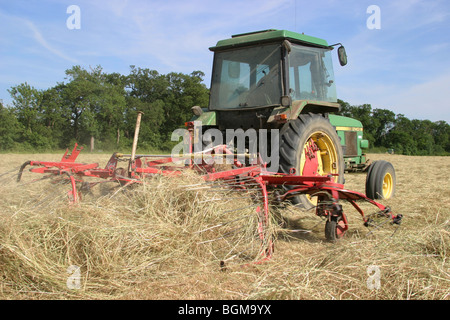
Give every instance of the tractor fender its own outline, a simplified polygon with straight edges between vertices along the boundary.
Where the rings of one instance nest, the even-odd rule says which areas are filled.
[[[216,124],[216,112],[214,111],[210,111],[206,108],[201,108],[200,114],[198,115],[194,114],[190,121],[201,121],[202,125],[205,126],[215,126]]]
[[[331,113],[339,111],[340,107],[338,103],[318,101],[308,100],[297,100],[292,102],[292,105],[289,107],[280,107],[274,108],[268,120],[269,123],[274,122],[281,122],[286,121],[293,120],[298,118],[300,114],[309,113]]]

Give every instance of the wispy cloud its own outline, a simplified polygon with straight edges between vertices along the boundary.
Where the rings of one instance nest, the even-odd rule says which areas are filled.
[[[31,31],[33,35],[33,38],[43,47],[51,53],[63,59],[73,63],[79,63],[78,60],[68,56],[48,43],[36,26],[30,21],[25,19],[22,19],[25,25],[29,26],[28,27]]]
[[[53,55],[70,62],[74,63],[78,63],[78,60],[66,54],[48,41],[33,21],[27,18],[20,16],[8,14],[0,10],[0,20],[2,20],[2,27],[4,34],[2,41],[4,43],[13,38],[16,45],[20,45],[22,50],[23,49],[27,48],[32,50],[33,44],[28,39],[33,39],[40,47],[38,48],[44,48],[45,50]],[[7,26],[8,29],[3,29]],[[9,35],[5,34],[9,32]]]
[[[98,1],[78,0],[74,3],[70,1],[43,0],[39,2],[12,2],[2,5],[0,12],[0,67],[2,90],[6,92],[8,76],[16,82],[19,78],[41,84],[61,81],[66,70],[76,63],[86,67],[90,65],[101,65],[108,72],[127,73],[130,65],[157,70],[162,73],[175,72],[188,73],[198,69],[206,73],[205,83],[209,84],[213,54],[207,49],[218,41],[234,34],[272,28],[293,30],[326,39],[330,43],[342,42],[346,47],[349,58],[349,64],[342,68],[336,63],[335,71],[339,97],[352,104],[369,103],[378,108],[391,108],[396,113],[404,113],[412,118],[433,112],[432,120],[448,113],[446,89],[450,84],[444,66],[450,65],[450,56],[446,53],[450,45],[449,30],[449,20],[450,4],[448,0],[345,1],[329,0],[310,1],[302,0],[248,0],[244,1],[200,0],[120,0]],[[82,30],[67,30],[65,23],[67,6],[77,4],[81,10]],[[368,30],[366,26],[367,8],[371,3],[381,7],[381,30]],[[433,108],[420,108],[427,101],[433,101]]]
[[[103,34],[102,43],[116,37],[127,38],[126,45],[119,45],[113,40],[102,50],[108,50],[111,54],[116,55],[128,60],[146,57],[147,65],[160,65],[161,71],[170,70],[182,72],[188,72],[201,69],[208,74],[211,67],[212,53],[207,49],[219,40],[232,34],[270,28],[278,19],[279,12],[286,11],[288,6],[292,5],[292,0],[276,1],[249,1],[239,2],[239,10],[235,9],[237,5],[222,1],[211,1],[196,0],[192,1],[137,1],[122,3],[118,6],[113,5],[102,8],[100,4],[88,4],[103,10],[102,15],[96,26],[97,30]]]

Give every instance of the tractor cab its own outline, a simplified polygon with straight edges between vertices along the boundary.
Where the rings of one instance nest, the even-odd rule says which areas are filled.
[[[267,125],[276,120],[271,116],[273,109],[277,108],[276,114],[287,111],[286,108],[297,107],[292,117],[297,117],[301,110],[309,105],[312,109],[330,112],[340,110],[337,101],[331,53],[333,46],[329,46],[325,40],[288,31],[271,29],[263,31],[234,35],[229,39],[219,41],[216,46],[210,48],[214,53],[209,110],[215,111],[220,120],[228,122],[226,113],[230,111],[229,116],[237,111],[242,111],[259,110]],[[260,121],[250,121],[245,117],[238,127],[247,128],[256,128],[261,127]],[[341,64],[347,63],[343,59]],[[227,123],[226,128],[231,124]]]

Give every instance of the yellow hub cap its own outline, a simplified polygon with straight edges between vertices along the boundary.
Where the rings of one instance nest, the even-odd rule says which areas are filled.
[[[317,166],[314,162],[314,167],[313,174],[321,176],[331,174],[338,174],[338,154],[335,146],[331,138],[326,134],[322,132],[314,132],[307,140],[303,148],[300,163],[300,175],[305,175],[305,167],[308,161],[314,161],[316,156],[317,160]],[[315,206],[317,202],[317,197],[313,201],[308,194],[308,198]],[[334,179],[336,183],[338,180],[337,175]],[[315,149],[317,151],[310,152]]]
[[[383,179],[383,184],[382,188],[383,196],[384,199],[388,199],[391,197],[393,189],[393,178],[391,174],[387,172]]]

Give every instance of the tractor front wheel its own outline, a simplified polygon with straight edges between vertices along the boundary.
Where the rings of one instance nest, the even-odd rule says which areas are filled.
[[[371,199],[375,200],[378,199],[382,199],[387,200],[394,196],[395,190],[396,178],[395,171],[393,165],[389,162],[384,160],[380,160],[374,162],[369,166],[366,178],[366,196]]]

